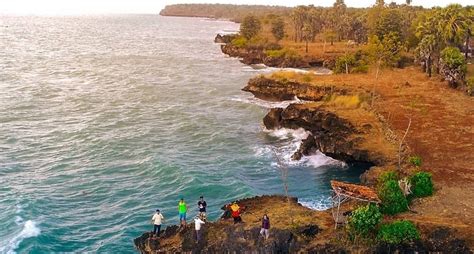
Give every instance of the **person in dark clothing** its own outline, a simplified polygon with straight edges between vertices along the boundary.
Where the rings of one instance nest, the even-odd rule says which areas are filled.
[[[261,225],[260,235],[266,239],[264,240],[268,239],[269,235],[270,224],[270,220],[267,214],[264,214],[263,218],[262,219],[262,227]]]
[[[198,204],[199,213],[199,217],[203,220],[205,221],[206,219],[206,212],[207,204],[202,195],[200,198],[200,199],[197,204]]]

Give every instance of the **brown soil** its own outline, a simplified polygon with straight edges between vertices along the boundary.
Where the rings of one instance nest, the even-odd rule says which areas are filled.
[[[406,214],[399,216],[411,219],[415,221],[433,225],[433,227],[449,225],[457,229],[462,236],[466,237],[470,246],[474,246],[474,197],[473,193],[474,189],[474,130],[472,126],[474,122],[474,98],[466,95],[462,92],[450,88],[437,77],[429,78],[415,67],[411,67],[403,69],[384,70],[376,81],[374,73],[364,74],[317,76],[312,77],[311,83],[318,86],[322,84],[369,90],[375,89],[376,97],[373,102],[374,112],[381,116],[398,137],[402,137],[411,117],[412,123],[405,141],[409,147],[412,155],[420,155],[423,160],[422,170],[432,172],[435,184],[436,194],[432,197],[415,201],[411,207],[417,214]],[[292,78],[296,81],[302,81],[304,74]],[[414,169],[404,168],[406,172]],[[366,103],[372,104],[370,100]]]

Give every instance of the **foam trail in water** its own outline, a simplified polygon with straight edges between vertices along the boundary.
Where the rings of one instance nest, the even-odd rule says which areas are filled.
[[[15,223],[18,225],[23,227],[22,230],[11,239],[3,246],[0,247],[0,253],[15,254],[15,249],[17,249],[20,244],[24,239],[37,236],[40,234],[40,230],[36,222],[32,220],[28,220],[25,222],[23,218],[19,214],[23,213],[24,206],[20,204],[16,204],[16,212],[17,216],[15,216]]]
[[[247,96],[235,96],[230,98],[230,100],[244,103],[257,105],[264,108],[285,108],[289,106],[291,104],[296,104],[294,103],[301,104],[306,102],[299,99],[295,96],[293,100],[289,100],[276,102],[267,101],[259,99],[251,95]]]

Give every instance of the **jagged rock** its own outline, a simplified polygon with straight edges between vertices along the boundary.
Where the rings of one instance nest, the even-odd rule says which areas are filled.
[[[239,35],[235,34],[229,34],[225,35],[217,34],[214,40],[215,43],[223,43],[225,44],[230,43]]]
[[[241,90],[251,92],[256,97],[264,100],[273,101],[293,100],[295,96],[303,100],[316,101],[320,101],[325,95],[334,93],[343,95],[348,92],[344,89],[339,88],[332,86],[315,86],[308,84],[289,81],[280,81],[263,77],[257,77],[249,80],[248,84]]]
[[[283,110],[282,108],[272,108],[266,116],[264,117],[263,122],[265,127],[270,130],[277,129],[281,127],[281,123],[282,117],[281,119],[281,114]]]
[[[297,231],[298,233],[307,237],[313,237],[317,235],[322,230],[316,225],[308,225],[301,227],[297,228]]]

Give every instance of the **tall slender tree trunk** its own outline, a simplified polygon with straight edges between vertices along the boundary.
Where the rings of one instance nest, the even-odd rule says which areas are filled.
[[[308,53],[308,41],[310,40],[306,39],[306,53]]]
[[[467,33],[466,39],[465,52],[465,59],[468,59],[468,54],[470,50],[469,44],[470,42],[470,32],[471,34],[470,28]]]
[[[432,66],[431,59],[431,55],[429,55],[427,61],[427,68],[428,76],[431,77],[432,77],[432,69],[431,64]]]

